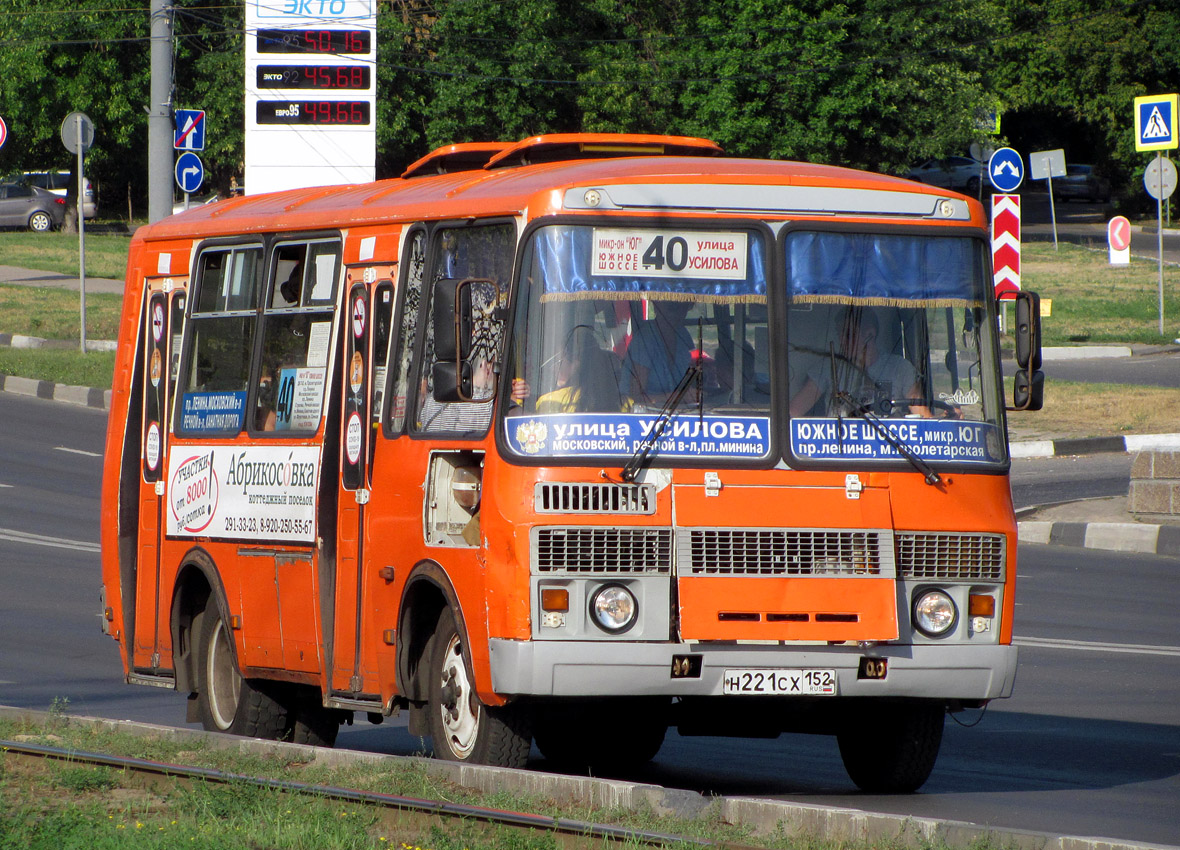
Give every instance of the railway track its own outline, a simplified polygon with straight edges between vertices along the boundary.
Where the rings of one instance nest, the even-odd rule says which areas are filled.
[[[720,850],[754,850],[751,846],[570,819],[352,789],[344,787],[274,779],[212,769],[0,739],[0,749],[6,757],[62,761],[77,765],[113,768],[147,776],[181,780],[244,784],[291,794],[308,795],[421,817],[433,818],[438,823],[453,820],[477,821],[509,829],[555,833],[563,838],[561,846],[568,849],[586,846],[603,847],[605,842],[627,846],[716,848]]]

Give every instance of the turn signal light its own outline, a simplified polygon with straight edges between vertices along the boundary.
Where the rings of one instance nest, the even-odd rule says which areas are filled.
[[[992,595],[975,594],[969,595],[969,615],[973,617],[994,617],[995,613],[995,599]]]
[[[569,593],[567,589],[563,588],[543,588],[541,591],[541,606],[543,611],[560,612],[569,612]]]

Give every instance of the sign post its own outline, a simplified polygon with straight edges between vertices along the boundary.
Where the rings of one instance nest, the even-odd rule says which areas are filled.
[[[1177,131],[1177,116],[1178,94],[1137,97],[1134,101],[1134,115],[1137,151],[1156,151],[1156,161],[1145,172],[1144,179],[1147,190],[1157,201],[1157,243],[1159,274],[1158,292],[1159,302],[1159,334],[1164,334],[1163,269],[1163,221],[1162,204],[1164,198],[1170,197],[1176,186],[1176,171],[1170,160],[1163,159],[1162,151],[1177,148],[1180,144]],[[1171,168],[1171,188],[1166,187],[1166,172],[1165,161]]]
[[[1065,157],[1063,149],[1050,150],[1033,152],[1030,156],[1030,172],[1032,179],[1047,179],[1047,184],[1051,210],[1055,251],[1058,247],[1058,236],[1052,182],[1052,177],[1064,177],[1066,173]]]
[[[94,139],[94,124],[85,113],[75,111],[66,116],[61,126],[60,135],[66,150],[77,155],[77,198],[76,207],[79,241],[79,282],[80,304],[80,349],[83,355],[86,351],[86,304],[84,198],[84,153],[92,146]]]

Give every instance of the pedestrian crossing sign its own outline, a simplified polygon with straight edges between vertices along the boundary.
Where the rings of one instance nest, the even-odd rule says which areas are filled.
[[[1134,102],[1135,114],[1136,151],[1150,151],[1172,149],[1179,147],[1177,128],[1177,94],[1137,97]]]

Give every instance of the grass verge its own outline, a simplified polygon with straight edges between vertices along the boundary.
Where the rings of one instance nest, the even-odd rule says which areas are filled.
[[[0,332],[25,335],[49,339],[75,342],[79,339],[80,297],[78,291],[46,287],[31,287],[12,284],[0,284]],[[86,300],[87,339],[116,339],[122,306],[122,296],[110,294],[88,292]]]
[[[1164,267],[1164,334],[1159,334],[1159,268],[1157,262],[1135,258],[1126,266],[1110,266],[1106,253],[1063,242],[1056,252],[1049,243],[1025,243],[1021,250],[1022,287],[1052,301],[1051,313],[1041,319],[1044,345],[1063,345],[1093,343],[1168,343],[1180,336],[1180,268],[1173,266]]]
[[[1180,420],[1176,412],[1180,407],[1180,388],[1059,381],[1050,378],[1045,385],[1045,405],[1040,412],[1009,412],[1008,417],[1010,440],[1018,440],[1118,436],[1129,434],[1155,434],[1180,432]]]
[[[5,847],[160,848],[195,846],[231,850],[243,848],[412,848],[416,850],[541,850],[601,846],[539,830],[525,833],[470,821],[437,821],[364,806],[236,783],[224,784],[147,776],[69,762],[29,759],[10,752],[0,754],[0,841]],[[722,842],[740,842],[764,847],[823,848],[835,845],[777,837],[760,839],[709,814],[691,820],[657,816],[650,811],[605,810],[504,793],[476,794],[431,776],[418,761],[400,759],[369,765],[328,768],[277,756],[242,755],[238,751],[112,732],[57,715],[44,724],[0,720],[0,738],[32,742],[61,749],[90,751],[215,769],[238,774],[348,788],[612,824]]]
[[[0,232],[0,264],[77,276],[79,270],[79,240],[77,234],[56,233]],[[121,280],[125,277],[130,238],[124,235],[94,234],[87,233],[85,237],[86,276]],[[4,332],[13,332],[6,328],[0,328]]]

